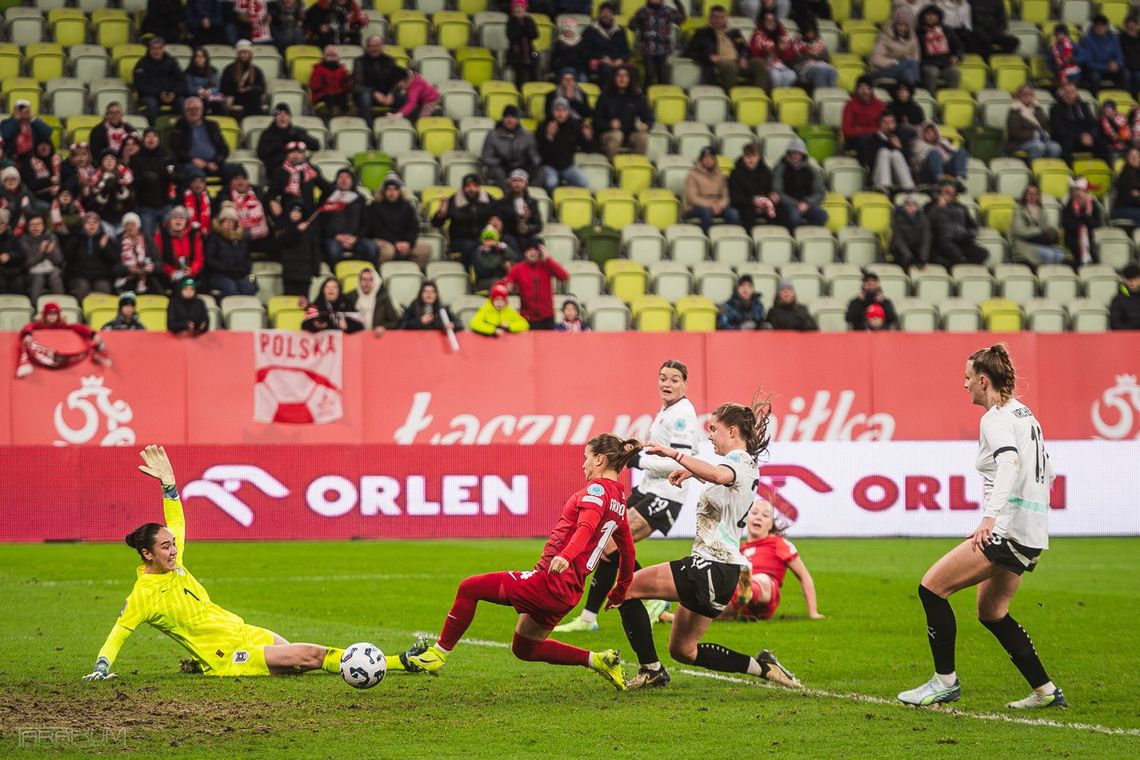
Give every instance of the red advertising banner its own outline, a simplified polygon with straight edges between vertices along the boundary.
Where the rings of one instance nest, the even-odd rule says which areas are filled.
[[[1020,394],[1042,421],[1050,440],[1134,439],[1140,436],[1140,355],[1136,336],[1125,334],[798,334],[772,333],[516,335],[497,340],[461,334],[461,350],[451,352],[443,335],[389,332],[383,338],[355,334],[337,342],[337,413],[313,406],[331,386],[317,375],[311,387],[264,376],[265,362],[294,360],[321,339],[268,331],[260,334],[218,332],[192,341],[159,334],[110,333],[106,337],[113,367],[86,362],[64,370],[38,370],[25,379],[15,379],[16,335],[0,334],[0,444],[91,446],[163,441],[172,444],[459,444],[580,445],[600,431],[643,436],[658,407],[655,372],[664,359],[677,358],[689,365],[689,395],[701,414],[728,400],[747,402],[758,388],[772,394],[776,441],[974,440],[978,416],[961,387],[968,354],[999,339],[1009,343],[1018,369]],[[279,403],[309,406],[317,423],[256,422],[257,393],[280,394]],[[261,348],[255,342],[267,334],[273,342]]]

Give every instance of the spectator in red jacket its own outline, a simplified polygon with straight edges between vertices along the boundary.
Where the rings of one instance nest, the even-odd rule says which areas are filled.
[[[524,260],[513,265],[504,281],[520,296],[521,302],[520,312],[533,330],[553,330],[555,326],[553,298],[553,278],[566,282],[569,276],[565,269],[556,261],[548,257],[546,250],[540,238],[532,238],[527,244],[524,250]]]
[[[199,277],[205,262],[201,235],[199,230],[191,227],[189,210],[182,206],[176,206],[171,211],[167,221],[154,235],[154,240],[165,276],[172,283],[187,277]]]
[[[324,49],[322,61],[313,67],[309,83],[311,98],[314,108],[319,112],[323,110],[330,116],[340,116],[345,114],[349,107],[349,99],[352,93],[352,83],[351,76],[347,68],[341,64],[339,50],[335,45],[327,45]]]
[[[879,117],[886,109],[886,104],[875,96],[871,78],[865,75],[857,80],[855,95],[846,105],[843,112],[843,126],[844,150],[855,151],[860,161],[864,166],[869,167],[873,161],[877,146],[874,135],[879,129]]]

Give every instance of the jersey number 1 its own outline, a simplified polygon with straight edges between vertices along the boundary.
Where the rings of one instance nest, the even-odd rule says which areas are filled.
[[[612,520],[605,523],[600,534],[598,544],[588,560],[586,567],[587,571],[593,571],[600,559],[601,555],[617,527],[617,522]]]

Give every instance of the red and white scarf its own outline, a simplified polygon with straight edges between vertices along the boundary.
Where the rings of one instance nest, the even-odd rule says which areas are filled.
[[[31,374],[35,366],[51,369],[62,369],[78,363],[89,357],[104,367],[111,366],[111,361],[105,345],[99,335],[83,324],[72,325],[66,324],[48,325],[42,322],[35,322],[28,325],[22,330],[16,371],[15,376],[20,379]],[[35,332],[50,330],[71,330],[87,343],[77,351],[65,352],[44,344],[36,340]]]
[[[1062,84],[1071,77],[1079,75],[1081,69],[1075,60],[1075,46],[1069,38],[1063,38],[1049,47],[1049,54]]]
[[[198,230],[204,235],[209,233],[211,221],[210,199],[206,191],[196,194],[188,187],[184,192],[183,205],[189,211],[191,227]]]
[[[247,14],[250,20],[250,40],[255,43],[270,40],[269,16],[266,3],[261,0],[237,0],[236,11]]]
[[[1077,253],[1080,265],[1091,263],[1090,231],[1088,225],[1082,221],[1077,229]],[[1069,202],[1073,212],[1078,218],[1085,219],[1091,218],[1093,214],[1093,200],[1091,196],[1082,204],[1078,199],[1074,198]]]
[[[61,167],[61,160],[58,154],[53,154],[50,160],[50,164],[37,156],[31,159],[30,164],[36,179],[42,179],[48,177],[54,177],[58,179]]]
[[[57,198],[53,200],[50,211],[50,220],[54,231],[58,233],[68,233],[68,228],[64,222],[59,200]],[[78,199],[73,201],[74,213],[81,216],[86,212]]]
[[[124,234],[120,244],[120,259],[125,267],[143,268],[148,264],[153,264],[147,253],[146,240],[141,233],[134,237]],[[147,275],[144,271],[136,275],[129,274],[115,281],[116,287],[121,289],[133,279],[134,283],[129,285],[126,289],[134,290],[136,293],[147,292]]]
[[[286,160],[283,165],[290,176],[285,188],[285,194],[299,197],[301,194],[301,187],[303,183],[310,182],[317,178],[318,174],[314,168],[308,163],[304,162],[299,165],[294,165]]]
[[[123,143],[129,133],[126,128],[126,124],[116,127],[105,121],[104,125],[107,135],[108,148],[112,150],[117,154],[121,152]]]
[[[1100,122],[1102,131],[1109,143],[1110,149],[1118,151],[1122,150],[1131,141],[1132,136],[1127,117],[1117,111],[1111,116],[1102,113]]]
[[[238,217],[239,226],[250,231],[250,238],[256,240],[268,236],[269,230],[263,205],[252,189],[243,194],[231,190],[230,197]]]
[[[926,27],[925,36],[925,50],[927,55],[932,56],[948,55],[951,51],[949,45],[944,29],[939,25],[935,25]]]
[[[322,212],[329,213],[339,213],[356,201],[360,196],[355,190],[344,191],[337,189],[328,196],[322,204]]]

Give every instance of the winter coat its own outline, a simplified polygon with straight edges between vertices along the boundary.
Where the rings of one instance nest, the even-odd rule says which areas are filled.
[[[302,233],[297,226],[286,217],[277,220],[274,246],[273,250],[283,269],[283,280],[294,282],[308,282],[320,273],[321,253],[316,229],[312,226]]]
[[[485,190],[480,190],[474,202],[469,201],[462,191],[451,196],[445,213],[438,209],[431,219],[431,225],[440,229],[449,222],[448,234],[449,240],[453,242],[461,240],[478,241],[482,230],[497,210]]]
[[[976,235],[978,224],[971,215],[966,207],[957,202],[944,205],[933,202],[926,207],[924,211],[930,222],[932,236],[934,241],[933,248],[937,250],[939,241],[947,241],[958,244],[967,241],[972,241]]]
[[[139,318],[137,312],[128,318],[119,312],[113,320],[103,325],[100,329],[107,331],[122,331],[145,330],[146,328]]]
[[[417,299],[407,306],[401,318],[398,329],[405,330],[443,330],[444,328],[441,312],[445,307],[438,302],[430,306],[421,302]],[[426,325],[421,322],[421,318],[429,309],[433,314],[433,321]],[[449,313],[454,329],[459,330],[461,326],[456,316]]]
[[[892,238],[890,246],[890,254],[894,263],[904,266],[914,263],[922,265],[928,262],[930,257],[931,233],[929,221],[921,208],[913,216],[907,213],[904,205],[897,206],[892,215]]]
[[[516,258],[511,248],[502,242],[492,245],[481,245],[477,248],[472,256],[471,272],[474,279],[473,290],[477,293],[485,293],[499,280],[505,277],[509,270],[511,262]]]
[[[323,198],[332,190],[333,186],[321,176],[319,170],[313,168],[316,173],[315,178],[301,181],[298,195],[294,196],[287,193],[291,172],[281,165],[273,173],[267,196],[268,200],[276,200],[284,205],[287,199],[299,200],[304,206],[306,219],[314,212]]]
[[[1134,37],[1122,32],[1119,36],[1119,41],[1124,59],[1126,68],[1132,71],[1140,70],[1140,34]]]
[[[705,79],[710,81],[715,80],[716,66],[709,61],[710,56],[718,54],[719,50],[719,42],[717,30],[710,26],[705,26],[695,32],[685,52],[686,57],[693,59],[701,66]],[[737,58],[750,58],[749,46],[743,35],[738,29],[731,27],[725,32],[736,50]]]
[[[630,50],[626,30],[615,22],[607,29],[603,28],[599,22],[595,21],[583,34],[581,44],[588,69],[592,74],[596,72],[602,58],[627,61],[630,59]]]
[[[777,299],[776,303],[768,310],[767,321],[773,330],[818,331],[818,326],[806,307],[797,302],[786,304]]]
[[[307,307],[305,318],[302,323],[302,329],[309,332],[319,332],[325,330],[341,330],[339,319],[344,319],[343,331],[347,333],[354,333],[364,329],[364,325],[355,312],[355,300],[342,293],[336,300],[330,302],[322,294]]]
[[[1069,155],[1076,150],[1079,136],[1083,133],[1096,134],[1099,126],[1098,122],[1088,105],[1079,99],[1070,105],[1060,100],[1054,103],[1050,112],[1051,132],[1053,139],[1061,145],[1064,154]]]
[[[963,51],[960,39],[953,29],[939,23],[929,26],[924,23],[920,22],[917,31],[922,64],[935,66],[941,69],[951,66],[951,57],[962,58]],[[942,50],[934,48],[934,42],[944,37],[945,46]],[[941,20],[943,12],[935,7]]]
[[[11,116],[0,123],[0,138],[4,140],[5,155],[12,159],[17,158],[16,149],[17,138],[21,128],[21,122],[17,117]],[[40,142],[50,140],[52,135],[52,129],[47,123],[38,118],[34,118],[28,123],[32,138],[31,142],[34,151],[34,145]]]
[[[244,115],[259,114],[261,110],[260,100],[267,88],[265,76],[256,65],[251,65],[248,69],[244,69],[236,60],[225,67],[220,77],[220,90],[223,95],[234,98],[234,105],[243,107]],[[248,91],[242,92],[242,82]]]
[[[324,210],[319,218],[321,222],[321,233],[324,238],[330,239],[341,233],[361,237],[365,231],[364,216],[366,206],[364,197],[354,190],[342,193],[334,188],[324,199],[322,206]]]
[[[543,228],[540,210],[537,200],[528,193],[524,193],[521,199],[523,206],[523,214],[516,207],[516,200],[511,194],[507,194],[503,199],[494,203],[495,213],[502,220],[504,227],[504,234],[521,239],[531,238],[538,235]]]
[[[211,28],[220,29],[224,23],[222,5],[219,0],[186,0],[186,18],[188,26],[192,29],[201,28],[203,19],[209,19]]]
[[[639,48],[643,56],[667,56],[673,52],[673,25],[680,26],[686,19],[685,13],[677,8],[669,7],[663,2],[655,6],[648,3],[637,11],[629,22],[629,29],[640,33],[638,40]]]
[[[384,285],[382,283],[377,291],[371,323],[363,325],[367,329],[381,327],[385,329],[393,329],[397,328],[402,317],[394,304]],[[358,290],[345,294],[344,299],[349,311],[357,311]]]
[[[305,144],[308,151],[316,151],[319,147],[319,142],[303,129],[292,124],[283,129],[279,128],[275,124],[271,124],[260,135],[257,147],[257,154],[270,176],[285,162],[285,146],[292,142],[301,142]]]
[[[187,164],[191,162],[191,127],[184,117],[177,120],[171,130],[169,142],[171,151],[177,163],[182,164]],[[229,148],[217,123],[209,120],[203,120],[202,124],[206,128],[207,137],[216,152],[212,161],[220,166],[229,154]]]
[[[331,44],[346,45],[360,45],[360,31],[368,22],[368,17],[364,14],[356,0],[349,0],[343,7],[333,0],[319,0],[306,11],[304,18],[304,28],[311,43],[321,47]],[[322,31],[321,26],[329,26],[328,31]]]
[[[178,272],[188,270],[191,276],[199,276],[206,262],[202,237],[199,231],[187,226],[180,237],[174,237],[165,225],[154,233],[154,242],[163,271],[167,278],[173,278]]]
[[[161,37],[169,42],[177,42],[182,34],[181,27],[187,20],[186,6],[179,0],[147,0],[146,13],[141,24],[140,35],[153,35]]]
[[[798,167],[793,167],[785,157],[778,162],[773,170],[772,181],[773,191],[783,196],[799,202],[805,202],[813,206],[820,205],[825,195],[823,172],[806,159],[802,161]]]
[[[759,293],[754,293],[750,301],[745,301],[735,292],[732,297],[720,307],[717,324],[718,329],[733,330],[742,329],[745,322],[753,322],[757,329],[763,323],[764,309]]]
[[[1014,210],[1010,231],[1012,259],[1016,262],[1035,265],[1041,262],[1035,245],[1058,245],[1059,237],[1057,230],[1046,225],[1043,209],[1035,216],[1030,214],[1025,205],[1021,204]]]
[[[1004,0],[970,0],[970,5],[972,16],[972,29],[975,34],[988,41],[994,41],[1006,34],[1008,27],[1008,20]]]
[[[537,176],[538,169],[541,165],[541,159],[538,153],[535,135],[519,125],[513,131],[506,129],[501,120],[487,136],[483,146],[481,161],[489,169],[497,169],[509,174],[512,170],[521,168],[533,176]]]
[[[942,138],[938,125],[932,120],[928,119],[921,123],[918,130],[918,134],[911,143],[911,166],[917,171],[924,163],[931,152],[937,150],[941,152],[945,158],[949,158],[948,154],[953,155],[957,150],[948,141]],[[924,136],[928,127],[933,127],[936,136],[934,143],[927,142]]]
[[[548,126],[555,119],[549,118],[539,126],[536,136],[538,152],[542,163],[558,171],[562,171],[574,165],[574,153],[580,151],[588,152],[591,146],[583,133],[583,125],[580,120],[571,117],[564,123],[559,125],[558,130],[553,139],[548,138]]]
[[[170,332],[177,333],[189,330],[197,335],[209,330],[209,318],[205,302],[196,296],[190,299],[183,298],[180,293],[169,300],[167,318],[167,327]]]
[[[346,67],[337,62],[334,66],[322,61],[313,66],[309,83],[312,102],[317,103],[331,97],[351,92],[352,88],[351,78]]]
[[[406,72],[391,56],[382,53],[379,57],[372,58],[366,54],[359,57],[354,61],[352,76],[354,92],[358,95],[366,95],[370,96],[375,90],[384,94],[390,94],[396,83],[402,79]]]
[[[21,276],[24,271],[24,254],[21,248],[15,243],[18,239],[13,234],[10,227],[0,235],[0,253],[6,253],[10,256],[6,263],[0,263],[0,275],[6,279]]]
[[[537,26],[533,18],[528,15],[517,17],[512,15],[508,18],[506,30],[509,46],[507,52],[507,64],[511,66],[529,66],[538,62],[538,53],[535,48],[534,43],[538,36]]]
[[[881,30],[877,36],[870,58],[872,69],[878,71],[891,67],[905,61],[919,61],[919,48],[918,39],[913,28],[909,36],[904,39],[896,36],[894,30],[894,24],[890,23]]]
[[[1083,68],[1087,68],[1103,74],[1108,72],[1109,62],[1115,62],[1119,67],[1124,67],[1124,58],[1119,39],[1115,33],[1110,30],[1104,36],[1098,36],[1090,30],[1081,40],[1077,48],[1077,61]]]
[[[597,136],[605,132],[611,131],[611,122],[616,119],[621,122],[621,130],[626,137],[637,129],[636,123],[639,122],[651,128],[655,122],[655,117],[644,94],[640,93],[632,94],[627,91],[624,95],[613,92],[603,92],[596,103],[593,120]]]
[[[235,279],[242,279],[248,277],[252,271],[248,243],[248,233],[239,227],[233,232],[225,230],[220,221],[214,220],[212,234],[208,236],[205,248],[206,267],[209,274]]]
[[[710,208],[717,204],[728,204],[730,200],[728,179],[718,165],[708,170],[699,159],[696,164],[688,174],[686,179],[684,195],[684,207],[686,212],[696,208]]]
[[[477,334],[489,336],[495,335],[498,328],[503,327],[510,333],[518,333],[528,331],[530,326],[520,313],[508,305],[501,309],[496,309],[489,298],[479,309],[471,320],[470,329]]]
[[[886,108],[886,104],[873,95],[868,104],[856,97],[852,97],[844,107],[842,121],[842,136],[847,140],[864,135],[873,133],[877,131],[879,118]]]
[[[386,241],[390,243],[405,242],[415,246],[419,232],[419,220],[415,209],[409,201],[402,197],[393,203],[383,198],[364,208],[364,235],[369,238]]]
[[[136,205],[147,208],[162,208],[170,205],[176,184],[176,174],[173,157],[163,149],[151,150],[144,148],[130,158],[129,167],[134,178],[134,186],[136,197]]]
[[[897,101],[891,101],[887,106],[887,111],[895,116],[897,124],[900,130],[905,126],[916,128],[923,122],[927,120],[924,112],[921,106],[912,100],[907,102]]]
[[[92,160],[98,162],[104,150],[110,147],[118,154],[121,150],[122,143],[127,135],[137,134],[135,127],[125,120],[119,128],[111,127],[104,121],[92,128],[88,141]],[[112,130],[115,135],[115,140],[111,139]]]
[[[849,301],[846,313],[846,320],[853,330],[867,330],[866,311],[869,306],[876,303],[883,308],[885,314],[884,319],[883,330],[890,329],[898,326],[898,316],[890,299],[885,297],[880,301],[867,294],[862,294]]]
[[[566,96],[560,87],[548,93],[545,99],[544,112],[546,119],[553,117],[553,102],[559,97],[565,98],[568,102],[571,119],[585,120],[593,117],[594,111],[584,90],[580,86],[576,86],[571,96]]]
[[[1073,255],[1080,264],[1080,229],[1084,227],[1088,230],[1090,239],[1094,230],[1105,226],[1105,215],[1103,207],[1094,198],[1091,203],[1091,208],[1087,214],[1084,210],[1076,210],[1071,198],[1067,198],[1062,205],[1061,224],[1064,234],[1064,245]],[[1091,253],[1095,262],[1096,256],[1096,246],[1090,244]]]
[[[1011,108],[1007,116],[1006,130],[1008,137],[1008,146],[1009,150],[1015,150],[1021,145],[1036,138],[1038,134],[1038,128],[1016,108]],[[1041,106],[1035,106],[1034,111],[1040,130],[1047,135],[1051,135],[1051,123],[1049,117]]]
[[[114,274],[114,269],[119,259],[119,252],[112,237],[108,237],[106,244],[102,245],[100,241],[105,233],[100,229],[92,239],[83,231],[71,236],[65,246],[66,273],[68,279],[81,278],[90,281],[102,279],[110,281]]]
[[[39,236],[33,236],[27,232],[17,240],[17,246],[21,250],[25,263],[26,271],[30,274],[46,273],[58,271],[62,272],[64,265],[64,256],[58,240],[54,234],[49,229]],[[45,253],[41,248],[41,242],[50,241],[56,243],[51,251]],[[37,268],[41,272],[36,272]]]
[[[1140,170],[1133,169],[1126,164],[1117,177],[1115,188],[1116,192],[1113,208],[1135,208],[1140,207]]]
[[[755,169],[748,169],[742,157],[737,159],[734,168],[728,177],[728,181],[731,205],[738,209],[753,208],[753,199],[757,196],[768,196],[772,191],[772,172],[761,157]]]
[[[187,93],[185,78],[177,60],[168,53],[164,53],[163,58],[156,60],[152,59],[148,54],[144,54],[135,65],[133,72],[133,83],[135,91],[142,97],[156,97],[165,92],[183,95]]]
[[[1110,330],[1140,330],[1140,294],[1129,291],[1126,285],[1122,284],[1119,292],[1110,304],[1109,315]]]
[[[553,280],[566,281],[570,278],[565,269],[554,259],[544,258],[534,263],[524,260],[513,265],[505,279],[514,285],[521,299],[520,313],[530,323],[554,318],[553,297]]]
[[[200,91],[206,90],[213,94],[220,94],[220,78],[217,69],[211,65],[205,71],[188,67],[185,72],[185,92],[196,97]]]

